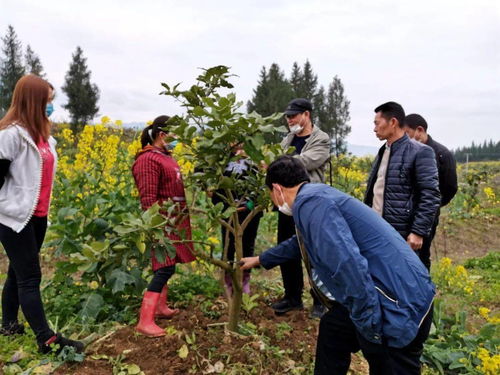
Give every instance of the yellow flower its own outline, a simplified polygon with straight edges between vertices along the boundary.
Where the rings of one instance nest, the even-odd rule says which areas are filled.
[[[479,309],[479,313],[483,318],[487,320],[489,318],[489,314],[491,310],[485,307],[480,307]]]
[[[495,193],[493,189],[494,188],[489,187],[485,187],[483,190],[485,194],[489,200],[495,201],[496,195],[495,197]]]
[[[453,266],[450,258],[444,257],[439,262],[434,277],[435,282],[440,288],[444,288],[453,291],[464,292],[472,295],[475,282],[468,274],[467,270],[461,265]]]
[[[106,124],[110,122],[111,121],[109,117],[107,116],[103,116],[101,119],[101,123],[105,125]]]
[[[93,281],[89,283],[89,288],[94,290],[98,288],[99,286],[98,282],[94,281]]]
[[[215,245],[221,244],[220,243],[220,242],[218,238],[211,236],[212,237],[208,237],[207,241],[212,244]]]
[[[500,371],[500,355],[496,354],[491,356],[487,349],[483,348],[479,348],[476,354],[477,358],[481,360],[481,364],[479,366],[475,367],[484,374],[487,375],[497,375]]]
[[[127,148],[128,154],[131,156],[135,156],[139,151],[142,148],[140,139],[138,138],[131,143],[129,145]]]

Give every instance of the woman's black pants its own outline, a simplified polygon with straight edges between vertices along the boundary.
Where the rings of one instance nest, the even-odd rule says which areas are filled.
[[[47,218],[34,216],[20,233],[17,233],[7,226],[0,224],[0,241],[5,249],[9,262],[7,278],[4,285],[2,295],[2,327],[7,328],[13,324],[17,323],[19,306],[21,306],[24,315],[35,334],[39,345],[45,342],[55,334],[49,327],[45,315],[40,293],[41,273],[39,254],[47,227]]]

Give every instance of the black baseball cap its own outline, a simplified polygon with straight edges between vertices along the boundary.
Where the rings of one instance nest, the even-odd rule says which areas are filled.
[[[284,112],[285,115],[293,115],[307,111],[312,112],[312,106],[311,102],[307,99],[303,98],[297,98],[292,100],[291,100],[287,106],[287,107]]]

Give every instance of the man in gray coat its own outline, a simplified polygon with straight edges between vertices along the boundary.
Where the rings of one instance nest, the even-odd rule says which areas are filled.
[[[312,182],[324,182],[324,170],[330,156],[331,141],[328,135],[312,123],[312,104],[308,99],[298,98],[291,101],[284,112],[290,132],[285,137],[281,143],[282,147],[286,149],[291,146],[295,147],[294,156],[304,164]],[[271,305],[277,314],[284,314],[288,311],[302,309],[303,272],[300,260],[294,260],[280,265],[285,293],[283,298]],[[295,224],[292,217],[279,212],[278,221],[278,244],[295,235]],[[314,306],[311,315],[320,318],[324,311],[323,306],[313,293]]]

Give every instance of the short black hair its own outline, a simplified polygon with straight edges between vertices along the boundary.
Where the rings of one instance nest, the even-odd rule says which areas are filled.
[[[141,144],[143,148],[149,144],[153,144],[155,140],[159,133],[163,131],[166,126],[166,122],[171,118],[165,115],[161,115],[156,118],[151,125],[147,126],[143,131],[141,135]]]
[[[428,125],[426,121],[421,115],[417,114],[410,114],[405,117],[404,121],[404,125],[410,127],[410,128],[415,130],[420,126],[426,131],[427,131]]]
[[[268,188],[272,190],[272,184],[277,183],[285,187],[290,188],[295,186],[303,182],[310,182],[310,177],[303,163],[298,159],[290,155],[284,155],[279,157],[268,166],[265,182]]]
[[[398,103],[390,101],[379,106],[375,108],[374,112],[376,113],[381,112],[382,117],[389,121],[392,118],[396,118],[398,121],[400,129],[403,127],[403,123],[405,118],[405,113],[403,107]]]

